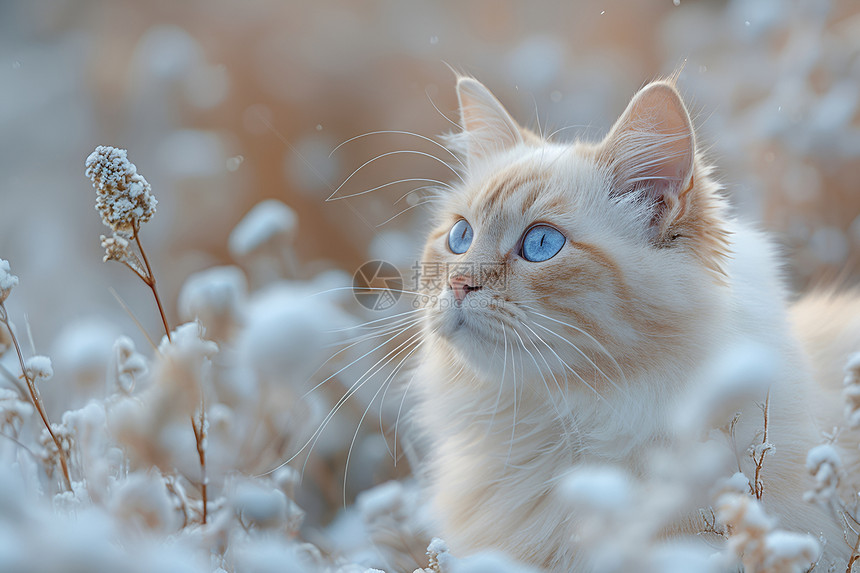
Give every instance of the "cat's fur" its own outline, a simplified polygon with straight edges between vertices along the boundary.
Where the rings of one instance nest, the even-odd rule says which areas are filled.
[[[801,498],[811,483],[804,466],[807,450],[823,441],[821,432],[842,424],[838,388],[845,357],[860,345],[859,322],[821,323],[821,312],[839,313],[841,301],[822,297],[795,320],[807,344],[819,343],[814,371],[827,380],[825,392],[813,384],[812,369],[790,325],[789,309],[774,250],[765,237],[727,215],[727,206],[699,151],[689,115],[671,80],[655,82],[640,90],[603,142],[556,144],[520,127],[481,83],[462,77],[457,84],[463,131],[456,137],[467,161],[462,182],[443,198],[423,253],[423,290],[432,296],[424,326],[428,340],[413,383],[422,393],[418,419],[430,437],[432,453],[426,467],[441,533],[456,554],[498,548],[521,560],[558,572],[583,569],[572,535],[575,518],[554,491],[562,475],[586,463],[614,464],[641,476],[647,471],[643,455],[656,443],[673,443],[679,398],[700,381],[703,364],[743,341],[758,345],[779,358],[769,397],[769,438],[776,450],[766,459],[764,504],[784,528],[826,536],[826,558],[845,565],[850,551],[834,518]],[[527,262],[518,253],[522,234],[536,222],[549,223],[565,234],[566,244],[556,256],[541,263]],[[761,429],[763,392],[743,409],[736,428],[739,456],[748,477],[754,472],[745,450]],[[446,242],[450,228],[462,217],[474,228],[474,240],[465,254],[453,255]],[[458,304],[448,282],[456,275],[477,287]],[[696,534],[704,525],[692,517],[678,521],[674,531]]]

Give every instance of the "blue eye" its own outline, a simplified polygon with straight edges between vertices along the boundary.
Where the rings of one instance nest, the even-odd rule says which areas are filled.
[[[564,235],[559,231],[552,227],[545,225],[536,225],[528,230],[523,239],[521,253],[522,257],[527,260],[533,262],[538,262],[545,261],[555,256],[561,249],[564,245],[566,240]]]
[[[461,254],[466,252],[471,244],[473,237],[473,231],[470,225],[465,219],[461,219],[454,224],[449,233],[448,238],[448,245],[450,250],[456,254]]]

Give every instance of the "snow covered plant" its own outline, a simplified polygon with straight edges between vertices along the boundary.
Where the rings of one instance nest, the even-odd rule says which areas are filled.
[[[67,455],[50,422],[37,385],[37,381],[49,380],[53,376],[53,372],[50,359],[45,356],[35,356],[25,359],[5,305],[7,299],[20,279],[11,273],[9,261],[0,259],[0,322],[2,326],[0,330],[6,333],[16,352],[22,373],[20,378],[24,380],[24,388],[22,388],[15,376],[4,369],[2,371],[18,388],[22,398],[28,399],[38,412],[47,434],[56,450],[56,460],[61,468],[65,487],[70,491],[72,487],[69,471]],[[21,409],[19,401],[13,398],[5,401],[7,406],[12,405],[18,418],[22,418],[21,413],[25,411]],[[8,346],[0,340],[0,356]],[[48,466],[52,474],[54,464]],[[11,429],[16,430],[13,423]]]
[[[98,146],[86,159],[86,174],[92,181],[97,193],[96,206],[105,225],[112,229],[112,237],[100,236],[105,252],[104,261],[115,260],[125,265],[139,277],[151,290],[158,306],[167,335],[170,339],[170,331],[156,286],[156,280],[139,237],[141,224],[150,220],[154,214],[157,201],[151,193],[151,186],[142,175],[138,174],[135,165],[128,160],[126,150],[107,146]],[[132,249],[132,242],[137,245],[139,255]]]
[[[97,193],[96,206],[105,225],[113,230],[111,238],[101,235],[101,242],[106,252],[104,261],[115,260],[125,265],[141,279],[151,290],[163,322],[167,341],[171,343],[171,331],[157,290],[155,277],[140,239],[141,224],[150,220],[154,214],[157,201],[151,193],[151,186],[128,159],[126,150],[107,146],[99,146],[87,157],[85,173],[92,181]],[[200,469],[201,478],[199,484],[202,500],[201,522],[205,524],[207,520],[206,444],[206,426],[205,409],[201,393],[197,412],[191,409],[189,413]],[[130,248],[132,240],[136,245],[140,256]]]

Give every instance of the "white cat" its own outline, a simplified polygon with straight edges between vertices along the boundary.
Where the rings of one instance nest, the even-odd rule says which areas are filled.
[[[424,327],[427,338],[413,386],[420,389],[419,420],[432,444],[426,471],[442,534],[455,554],[493,548],[554,572],[587,570],[573,541],[576,518],[554,492],[559,480],[572,469],[587,464],[611,464],[641,477],[648,472],[643,455],[655,444],[672,444],[677,438],[674,420],[680,401],[700,379],[703,365],[744,340],[779,357],[775,383],[743,407],[735,429],[738,457],[747,477],[755,471],[746,447],[762,437],[762,404],[768,401],[769,441],[776,447],[765,462],[763,503],[784,528],[827,538],[820,570],[832,562],[844,568],[852,551],[834,517],[801,497],[811,484],[805,465],[808,449],[822,442],[822,431],[841,425],[840,370],[849,351],[860,347],[860,327],[839,309],[857,308],[857,300],[820,297],[802,304],[793,320],[814,352],[806,355],[794,335],[774,249],[763,235],[731,218],[697,146],[691,119],[672,81],[655,81],[638,92],[603,142],[563,144],[548,141],[520,127],[482,83],[463,77],[457,84],[463,132],[455,137],[468,164],[461,182],[438,203],[437,222],[424,247],[421,283],[429,300]],[[691,535],[706,527],[693,509],[669,529]],[[815,386],[807,356],[813,358],[823,385]],[[844,451],[848,466],[857,464],[856,447]],[[828,324],[819,320],[826,312],[834,316]]]

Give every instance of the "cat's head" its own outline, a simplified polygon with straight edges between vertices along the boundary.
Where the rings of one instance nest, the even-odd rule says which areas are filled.
[[[437,223],[425,245],[418,285],[429,297],[426,327],[433,340],[476,369],[497,372],[505,366],[564,376],[575,385],[577,375],[603,387],[616,384],[634,369],[652,364],[697,340],[696,330],[718,307],[717,301],[727,287],[724,266],[729,248],[722,201],[696,148],[696,136],[688,113],[671,80],[651,83],[637,93],[604,140],[598,143],[554,143],[521,127],[481,82],[463,77],[457,83],[462,129],[454,138],[463,155],[466,168],[461,178],[436,206]]]

